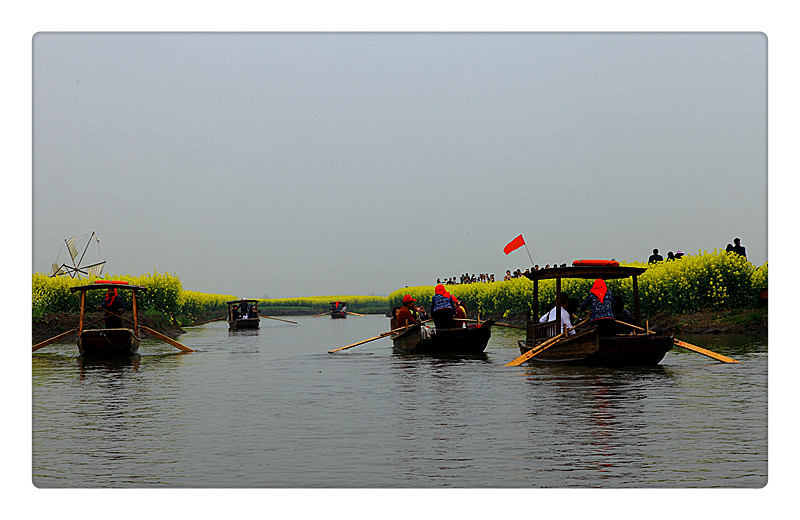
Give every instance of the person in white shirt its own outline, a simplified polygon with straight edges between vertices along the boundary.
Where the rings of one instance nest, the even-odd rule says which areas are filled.
[[[566,308],[569,301],[568,295],[565,293],[560,293],[560,304],[561,310],[560,314],[561,322],[561,327],[559,332],[563,332],[566,329],[572,328],[572,326],[569,313]],[[549,312],[544,314],[539,320],[540,323],[554,322],[556,319],[557,307],[555,305]],[[567,334],[574,335],[576,331],[572,330]]]

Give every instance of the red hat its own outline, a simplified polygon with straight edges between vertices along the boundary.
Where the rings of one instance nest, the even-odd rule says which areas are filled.
[[[412,302],[416,302],[417,300],[412,298],[411,295],[405,295],[403,298],[403,303]]]

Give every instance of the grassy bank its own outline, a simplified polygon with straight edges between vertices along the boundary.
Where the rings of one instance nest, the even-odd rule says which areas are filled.
[[[758,308],[760,291],[768,287],[768,264],[757,267],[738,255],[715,251],[686,256],[677,261],[662,262],[649,266],[643,263],[622,263],[629,266],[647,267],[647,271],[638,278],[641,312],[646,319],[661,315],[683,315],[705,311],[753,310]],[[524,315],[533,310],[533,283],[525,277],[506,281],[446,286],[449,292],[465,302],[468,310],[485,316],[506,317]],[[399,289],[389,295],[390,306],[399,306],[404,294],[411,294],[424,307],[429,307],[434,291],[433,284]],[[633,307],[633,285],[630,279],[610,280],[606,283],[616,296],[620,296],[628,309]],[[562,291],[582,301],[591,287],[593,280],[563,279]],[[539,283],[539,309],[545,309],[555,298],[555,280],[546,280]]]
[[[739,316],[739,320],[766,325],[766,310],[759,307],[759,295],[768,285],[768,264],[757,267],[736,255],[715,251],[689,255],[678,261],[664,262],[650,266],[639,263],[623,264],[649,268],[639,278],[641,309],[644,317],[651,320],[710,313],[716,316]],[[153,323],[176,327],[184,326],[225,315],[227,301],[237,299],[232,295],[207,294],[183,289],[178,275],[155,273],[139,276],[125,275],[105,276],[104,279],[121,280],[148,288],[139,301],[141,312]],[[365,314],[382,314],[401,303],[404,294],[411,294],[422,306],[429,307],[435,286],[426,285],[397,289],[389,297],[345,295],[268,299],[259,299],[259,308],[264,315],[318,314],[328,311],[330,301],[347,301],[349,311]],[[533,284],[525,277],[516,280],[447,286],[450,292],[464,301],[471,315],[491,316],[517,322],[533,309]],[[76,316],[80,305],[79,294],[69,292],[70,287],[88,284],[96,279],[50,278],[47,274],[35,273],[32,280],[33,328],[60,327],[52,324],[73,321],[68,315]],[[632,280],[608,280],[608,287],[631,308],[633,303]],[[563,280],[561,290],[581,300],[589,291],[592,280]],[[555,298],[555,281],[549,280],[539,283],[539,306],[543,309]],[[103,297],[103,291],[87,292],[87,308],[95,309]],[[723,319],[708,328],[722,327]]]
[[[184,326],[225,315],[227,311],[226,302],[237,299],[234,295],[211,294],[188,290],[184,290],[179,277],[173,274],[156,272],[140,276],[126,275],[106,275],[102,279],[123,281],[148,288],[141,295],[138,301],[141,315],[146,316],[150,323],[159,325],[161,329]],[[70,292],[70,288],[94,282],[97,278],[74,279],[67,277],[52,278],[45,274],[37,273],[32,276],[33,330],[44,329],[58,333],[59,329],[67,330],[77,324],[77,316],[80,306],[80,294]],[[263,315],[317,314],[328,311],[331,301],[347,301],[349,311],[365,314],[370,313],[385,313],[388,308],[388,298],[376,296],[335,295],[325,296],[273,299],[259,299],[259,306]],[[89,291],[87,295],[87,309],[96,309],[104,296],[104,291]]]

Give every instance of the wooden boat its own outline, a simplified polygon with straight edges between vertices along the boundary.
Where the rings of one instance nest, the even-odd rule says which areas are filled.
[[[339,301],[334,302],[330,302],[330,311],[331,318],[347,318],[347,302]]]
[[[87,358],[102,357],[120,357],[137,355],[141,337],[139,329],[137,297],[138,293],[146,291],[146,287],[129,284],[125,282],[98,280],[91,284],[70,288],[71,293],[80,291],[80,312],[77,344],[80,356]],[[125,322],[130,323],[133,327],[93,328],[87,328],[93,324],[86,324],[86,292],[92,290],[107,290],[110,288],[131,290],[132,320],[124,318]]]
[[[396,353],[409,354],[442,355],[475,355],[483,353],[490,339],[493,320],[488,320],[479,326],[466,328],[440,329],[431,329],[421,324],[417,324],[392,336],[393,348]]]
[[[248,329],[259,328],[260,324],[260,320],[258,308],[258,300],[254,299],[241,299],[226,302],[228,307],[227,321],[230,329]]]
[[[600,336],[597,327],[576,330],[576,334],[565,337],[531,358],[528,362],[556,363],[601,366],[621,366],[658,365],[673,345],[673,336],[654,334],[619,323],[612,335]],[[624,322],[638,327],[641,320],[638,287],[638,276],[645,272],[647,268],[627,267],[612,264],[603,265],[576,263],[571,267],[551,268],[532,271],[525,275],[534,282],[533,316],[538,319],[538,286],[540,280],[556,279],[556,302],[561,297],[561,278],[607,279],[633,278],[634,312],[629,321]],[[518,342],[522,355],[558,333],[562,308],[558,307],[556,321],[540,324],[536,318],[527,320],[526,339]]]

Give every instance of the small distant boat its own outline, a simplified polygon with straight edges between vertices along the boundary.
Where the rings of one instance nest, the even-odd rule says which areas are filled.
[[[241,299],[226,302],[228,307],[227,321],[230,329],[248,329],[259,328],[260,324],[260,320],[258,308],[258,300],[254,299]]]
[[[491,336],[491,328],[494,323],[492,319],[477,326],[465,328],[441,329],[429,328],[421,324],[417,324],[397,334],[392,336],[393,348],[396,353],[409,354],[442,355],[476,355],[484,352]]]
[[[137,355],[141,339],[138,316],[137,294],[148,290],[144,287],[119,281],[98,280],[93,283],[86,285],[69,288],[71,292],[80,291],[80,311],[77,344],[80,355],[85,358],[106,357],[121,357]],[[131,290],[131,297],[133,320],[125,320],[133,325],[131,327],[93,328],[86,328],[85,316],[86,310],[86,292],[92,290],[108,290],[109,288]]]
[[[347,318],[347,302],[339,301],[330,302],[330,311],[331,318]]]
[[[618,279],[632,277],[634,312],[630,319],[635,328],[620,324],[619,332],[609,336],[599,336],[597,327],[576,330],[576,334],[567,336],[530,358],[528,362],[552,363],[597,366],[656,366],[673,346],[673,336],[655,334],[638,326],[641,321],[638,286],[638,276],[645,272],[645,268],[619,266],[615,261],[583,260],[574,262],[572,266],[536,270],[524,275],[534,282],[533,314],[538,319],[538,289],[540,280],[556,279],[556,302],[561,296],[561,278],[604,279]],[[527,323],[526,339],[518,342],[521,354],[527,353],[558,333],[560,317],[554,321],[542,324],[530,318]]]

